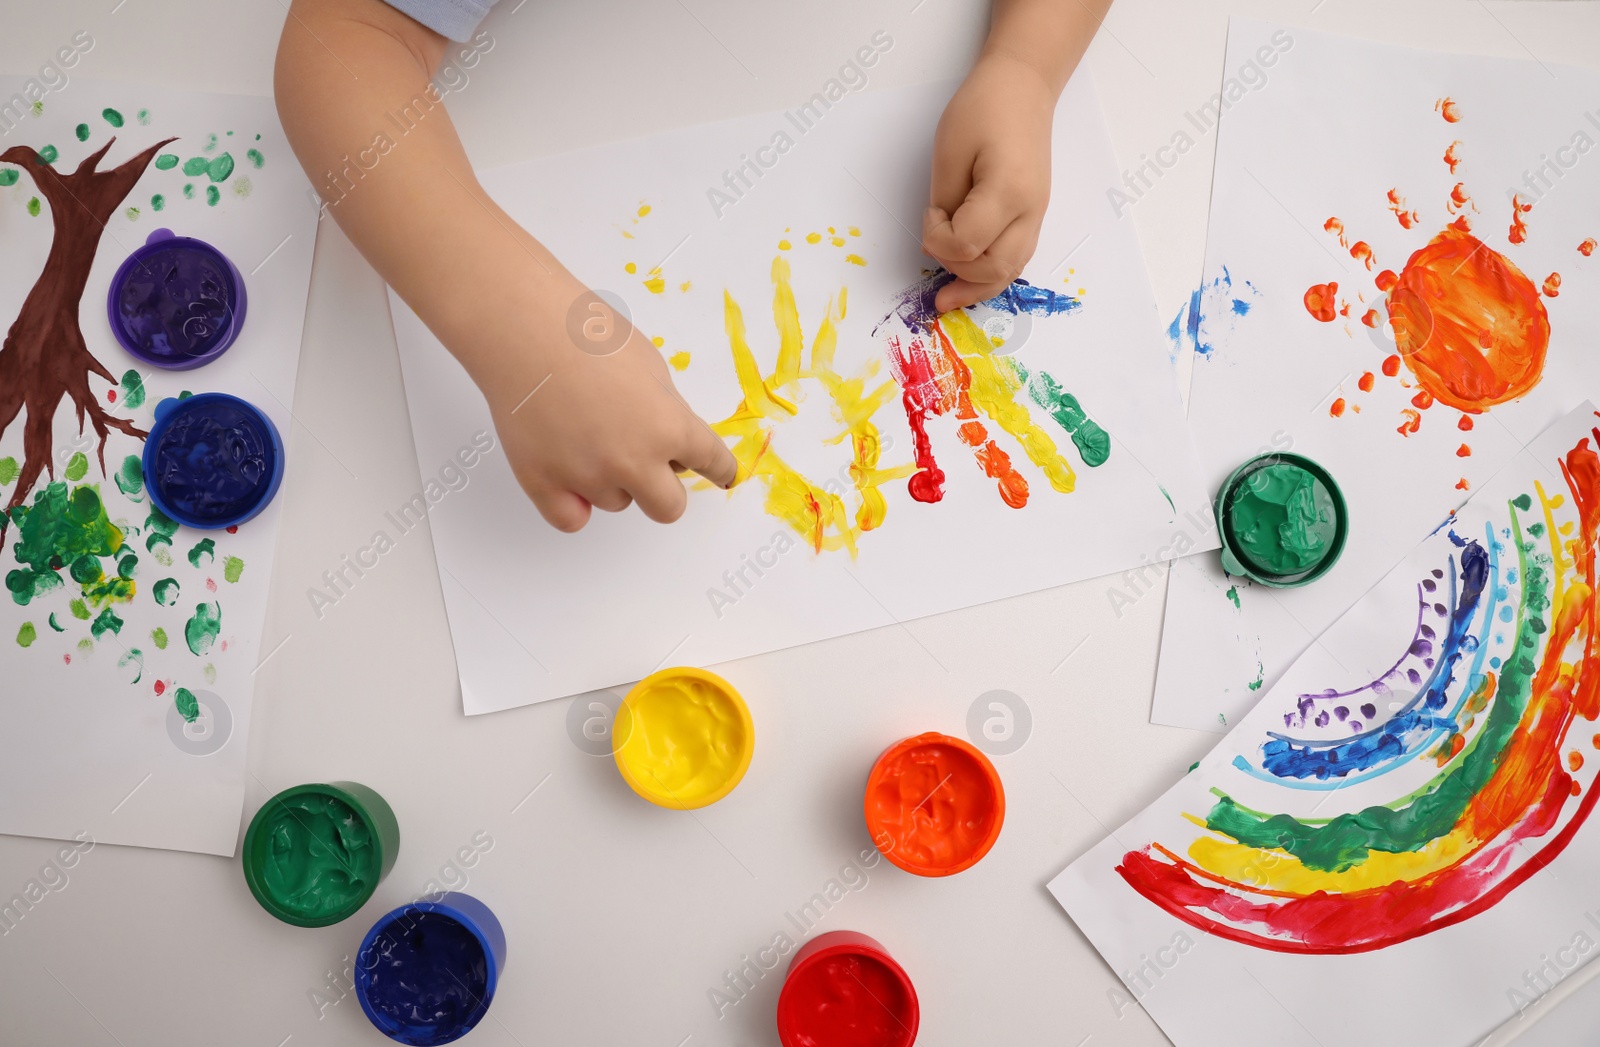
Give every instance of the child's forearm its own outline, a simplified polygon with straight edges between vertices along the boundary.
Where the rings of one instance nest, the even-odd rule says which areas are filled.
[[[1111,0],[995,0],[987,39],[980,56],[980,61],[1009,61],[1018,63],[1040,76],[1054,97],[1058,96],[1082,57],[1111,4]]]
[[[577,283],[543,247],[509,218],[479,187],[449,116],[428,84],[449,42],[376,0],[294,0],[279,50],[275,78],[276,101],[289,141],[332,215],[366,258],[458,358],[484,391],[524,386],[529,368],[554,363],[533,358],[522,332],[497,330],[493,317],[518,316],[550,330],[563,330],[565,309],[579,290]],[[489,311],[486,301],[506,307]]]

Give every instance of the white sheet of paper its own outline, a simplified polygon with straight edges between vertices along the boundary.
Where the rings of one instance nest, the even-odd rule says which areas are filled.
[[[1534,436],[1600,385],[1600,253],[1585,257],[1579,244],[1600,234],[1600,162],[1578,162],[1600,144],[1600,72],[1514,60],[1431,53],[1236,18],[1230,22],[1226,89],[1232,97],[1221,119],[1189,418],[1212,492],[1244,460],[1264,450],[1293,450],[1326,466],[1343,488],[1352,519],[1348,545],[1333,571],[1302,590],[1272,590],[1224,575],[1216,556],[1195,557],[1172,571],[1152,720],[1220,732],[1229,728],[1297,656],[1419,539]],[[1509,260],[1534,290],[1559,272],[1559,297],[1539,297],[1550,329],[1541,380],[1527,392],[1471,415],[1471,431],[1457,428],[1464,413],[1440,400],[1419,411],[1411,401],[1423,390],[1408,364],[1390,378],[1382,365],[1398,351],[1375,280],[1385,269],[1397,273],[1460,213],[1486,248],[1463,274],[1498,256]],[[1331,281],[1351,312],[1327,324],[1313,318],[1304,301],[1308,288]],[[1531,203],[1524,243],[1510,243],[1513,191]],[[1323,224],[1341,219],[1350,248],[1369,244],[1376,262],[1369,271]],[[1450,296],[1468,285],[1453,261],[1441,266]],[[1404,229],[1387,196],[1391,188],[1417,218]],[[1491,311],[1480,326],[1513,326],[1509,313]],[[1473,202],[1450,209],[1450,195],[1459,182]],[[1416,433],[1400,435],[1409,410],[1421,419]],[[1435,107],[1444,97],[1455,102],[1452,124]],[[1443,156],[1454,141],[1458,167],[1453,175]],[[1367,309],[1377,310],[1376,329],[1362,323]]]
[[[54,406],[52,467],[55,482],[97,487],[107,514],[138,559],[131,600],[83,606],[94,619],[108,605],[123,622],[119,632],[93,630],[70,609],[83,588],[60,571],[65,584],[20,604],[8,597],[0,614],[0,700],[9,746],[0,767],[0,832],[176,849],[231,856],[238,836],[255,670],[264,655],[262,631],[279,515],[276,503],[232,533],[179,528],[168,547],[148,547],[150,501],[142,489],[129,497],[115,481],[119,465],[143,452],[143,439],[112,430],[104,446],[106,477],[101,475],[94,429],[81,433],[68,397]],[[178,136],[162,153],[179,157],[177,166],[149,166],[104,229],[77,315],[87,348],[120,383],[89,374],[88,390],[109,413],[148,431],[156,403],[185,391],[229,391],[265,411],[287,442],[318,212],[267,98],[204,94],[74,78],[44,98],[38,116],[6,106],[38,81],[0,77],[0,151],[20,146],[58,149],[57,170],[68,171],[115,135],[99,170],[108,171],[155,142]],[[108,327],[106,301],[111,278],[126,256],[162,227],[214,244],[239,268],[247,290],[247,316],[237,341],[216,361],[189,372],[162,371],[123,351]],[[45,263],[52,241],[52,213],[26,172],[0,163],[18,179],[0,192],[0,245],[4,245],[0,315],[9,328]],[[221,633],[203,656],[191,652],[184,627],[201,602],[220,607]],[[26,406],[0,437],[0,459],[23,463]],[[221,180],[184,174],[184,161],[228,154],[235,164]],[[192,724],[180,717],[174,699],[180,686],[197,695],[201,712]],[[19,527],[11,525],[0,560],[7,574],[18,570]],[[119,380],[131,369],[143,378],[144,401],[132,408]],[[166,606],[154,599],[156,581],[177,581],[177,593]],[[77,482],[66,478],[76,454],[87,458],[87,473]],[[19,481],[8,468],[0,496],[10,500]],[[205,537],[214,540],[214,554],[188,555]],[[28,497],[28,505],[52,480],[44,474]],[[227,566],[234,557],[241,562],[231,582]],[[110,109],[124,122],[118,129],[104,113]]]
[[[818,554],[764,507],[765,487],[755,480],[728,492],[693,490],[685,519],[664,529],[637,513],[599,514],[576,536],[545,526],[515,482],[499,448],[478,461],[470,444],[494,436],[487,409],[467,376],[404,304],[392,298],[398,340],[428,509],[467,713],[479,713],[618,685],[669,663],[703,665],[878,627],[1118,570],[1190,551],[1206,504],[1133,230],[1103,203],[1115,167],[1092,84],[1081,74],[1067,90],[1056,119],[1053,206],[1026,280],[1083,301],[1069,314],[1031,318],[1031,332],[1006,344],[1027,367],[1048,370],[1113,438],[1109,461],[1087,468],[1063,430],[1031,403],[1031,416],[1065,452],[1077,474],[1074,493],[1055,491],[1011,436],[981,419],[1032,489],[1025,508],[1009,509],[945,415],[927,423],[947,491],[936,505],[912,500],[904,477],[882,486],[888,508],[881,528],[863,533],[854,559],[844,548]],[[725,330],[723,292],[739,303],[762,374],[775,366],[772,264],[787,258],[807,347],[828,307],[849,288],[834,367],[844,377],[872,368],[868,389],[892,379],[874,327],[927,263],[918,246],[933,130],[950,88],[932,86],[845,96],[826,107],[757,116],[517,165],[485,176],[490,193],[588,284],[620,295],[640,329],[662,339],[663,354],[690,353],[677,387],[705,419],[725,419],[741,401]],[[857,509],[848,447],[823,443],[841,430],[818,383],[803,379],[790,392],[801,412],[773,435],[782,458]],[[897,389],[873,418],[883,435],[883,466],[912,462],[912,437]],[[561,394],[559,371],[524,409]],[[749,158],[748,189],[725,175]],[[643,283],[659,265],[663,290],[653,294]],[[394,529],[415,527],[415,519],[393,515]]]
[[[1600,422],[1587,402],[1536,440],[1339,619],[1217,747],[1157,801],[1060,874],[1048,887],[1128,987],[1110,1001],[1115,1008],[1142,1004],[1178,1047],[1248,1044],[1468,1047],[1594,956],[1600,918],[1591,887],[1600,868],[1600,828],[1585,822],[1595,800],[1600,689],[1594,563],[1600,502]],[[1231,803],[1250,827],[1216,816]],[[1410,833],[1433,820],[1447,831]]]

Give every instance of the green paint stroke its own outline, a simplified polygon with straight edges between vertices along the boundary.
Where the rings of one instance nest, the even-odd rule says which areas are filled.
[[[85,585],[85,596],[106,595],[98,592],[91,594],[88,585],[103,576],[97,558],[114,554],[125,545],[122,532],[110,522],[95,485],[78,486],[69,492],[66,482],[53,482],[36,492],[32,506],[18,506],[11,511],[12,520],[18,525],[18,539],[13,548],[19,568],[7,574],[6,583],[16,604],[26,605],[32,598],[63,584],[57,571],[70,564],[74,579]]]
[[[1258,659],[1258,671],[1255,679],[1247,684],[1249,691],[1257,691],[1263,686],[1264,680],[1264,666]]]
[[[210,538],[205,538],[197,542],[189,551],[187,555],[191,565],[197,568],[201,567],[201,558],[204,557],[208,563],[214,561],[215,555],[214,548],[216,543]]]
[[[144,656],[141,650],[137,648],[133,648],[126,651],[118,660],[118,670],[126,670],[130,665],[134,667],[132,678],[128,680],[129,685],[140,683],[144,667]]]
[[[210,162],[208,158],[201,156],[196,156],[190,158],[183,163],[183,175],[190,177],[197,177],[207,173]]]
[[[29,199],[26,205],[26,209],[30,216],[37,217],[41,214],[42,208],[41,201],[36,196]]]
[[[157,627],[152,630],[150,635],[152,643],[160,650],[165,650],[169,644],[168,636],[164,628]]]
[[[142,377],[136,369],[128,369],[122,376],[120,382],[124,404],[131,409],[135,409],[143,405],[146,399],[146,390]]]
[[[8,456],[0,459],[0,486],[10,485],[16,478],[20,470],[19,464],[14,457]]]
[[[124,580],[132,580],[137,572],[138,557],[131,547],[126,547],[118,554],[117,565],[117,571],[118,577]]]
[[[1307,823],[1287,815],[1266,816],[1242,807],[1224,795],[1207,816],[1207,827],[1249,846],[1267,849],[1281,848],[1296,856],[1308,869],[1341,872],[1363,862],[1371,851],[1415,852],[1452,830],[1466,806],[1494,774],[1523,717],[1537,666],[1532,656],[1547,625],[1537,612],[1549,606],[1549,575],[1545,568],[1529,561],[1515,511],[1511,518],[1524,586],[1512,654],[1503,661],[1497,695],[1483,727],[1452,770],[1435,778],[1401,808],[1374,806],[1355,813],[1342,814],[1322,824]]]
[[[220,200],[220,192],[215,185],[208,185],[206,188],[206,201],[208,206],[215,206]]]
[[[54,163],[59,157],[59,150],[53,145],[47,145],[42,149],[38,150],[38,155],[45,163]]]
[[[31,621],[25,621],[21,625],[17,634],[16,641],[18,645],[24,648],[30,647],[37,638],[37,632],[35,627]]]
[[[247,160],[254,168],[259,169],[264,165],[264,156],[258,149],[252,148],[247,151],[246,156]]]
[[[201,657],[208,652],[215,642],[220,631],[220,605],[215,602],[197,604],[195,614],[185,624],[185,639],[191,653]]]
[[[230,153],[224,152],[210,160],[206,173],[212,183],[219,183],[224,181],[234,172],[235,162]]]
[[[172,537],[178,529],[179,525],[168,517],[158,508],[152,505],[145,522],[147,533],[145,541],[146,550],[156,554],[158,546],[170,546]]]
[[[182,189],[182,195],[187,199],[192,199],[194,196],[194,187],[192,183],[186,183]]]
[[[123,127],[125,122],[121,113],[114,109],[110,108],[106,108],[102,112],[103,119],[114,128],[119,128]]]
[[[0,170],[0,187],[8,187],[14,185],[18,182],[20,175],[18,170],[11,168]]]
[[[205,152],[212,152],[217,147],[219,139],[215,133],[210,133],[207,137],[207,141],[204,147]]]
[[[230,583],[238,583],[246,564],[241,558],[234,556],[225,557],[223,571],[225,580]]]
[[[94,647],[94,642],[91,638],[85,637],[78,641],[76,646],[79,651],[85,654],[93,653]]]
[[[141,212],[137,207],[129,207],[125,210],[125,214],[129,221],[137,221]]]
[[[82,480],[87,473],[88,463],[86,456],[81,452],[76,452],[71,457],[64,470],[64,475],[67,480],[76,482]]]
[[[137,112],[136,116],[137,122],[141,125],[148,125],[151,119],[151,115],[148,109],[141,108]]]
[[[165,197],[161,194],[154,194],[151,198],[151,210],[158,212],[164,210],[165,204]]]
[[[78,141],[82,142],[87,141],[90,135],[90,129],[88,123],[79,123],[74,130]]]
[[[215,665],[211,663],[207,663],[202,670],[203,677],[209,685],[215,685],[217,676]]]
[[[114,475],[115,484],[125,496],[136,502],[142,501],[143,478],[142,473],[142,462],[139,456],[129,454]]]
[[[1227,597],[1237,609],[1241,609],[1241,601],[1237,589],[1237,585],[1230,587],[1226,592]]]
[[[48,617],[48,623],[51,629],[59,633],[65,631],[65,627],[58,623],[55,612],[51,612]]]
[[[79,620],[88,620],[90,617],[90,613],[84,600],[75,598],[70,601],[69,606],[69,610],[73,617]]]
[[[1111,450],[1110,437],[1099,425],[1089,418],[1075,397],[1061,388],[1051,375],[1042,370],[1029,374],[1028,370],[1016,360],[1010,360],[1021,380],[1026,383],[1030,398],[1047,412],[1070,435],[1085,465],[1096,468],[1107,461]]]
[[[199,706],[196,698],[187,688],[179,687],[175,689],[174,703],[179,713],[187,723],[193,723],[199,716]]]
[[[177,166],[179,162],[179,157],[174,154],[168,153],[162,153],[154,160],[154,166],[159,170],[170,170]]]
[[[152,588],[152,595],[159,606],[173,606],[179,598],[181,589],[180,583],[175,578],[164,578],[157,581]]]
[[[110,607],[104,609],[91,625],[91,634],[96,639],[102,639],[107,631],[119,635],[124,623],[123,619],[116,615]]]
[[[248,197],[253,190],[253,186],[249,178],[241,176],[233,181],[233,191],[234,195],[242,199]]]

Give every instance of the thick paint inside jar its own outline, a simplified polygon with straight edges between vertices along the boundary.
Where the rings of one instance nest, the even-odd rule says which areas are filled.
[[[753,729],[745,704],[726,682],[706,672],[681,669],[664,671],[642,681],[630,693],[618,716],[614,730],[617,763],[626,780],[637,792],[659,805],[678,808],[701,807],[727,794],[742,777],[749,764],[754,743]]]
[[[147,445],[145,475],[159,507],[180,522],[202,527],[226,526],[250,517],[271,497],[281,472],[281,447],[263,414],[243,401],[221,394],[203,394],[173,404],[167,414],[158,413],[158,424]]]
[[[112,290],[113,326],[120,342],[134,354],[157,366],[184,368],[223,349],[234,336],[240,289],[226,259],[209,245],[184,237],[174,237],[141,247],[118,274],[120,281]]]
[[[819,957],[789,975],[780,1000],[777,1019],[786,1047],[908,1047],[914,1040],[914,1008],[903,976],[878,957],[865,952],[836,954]]]
[[[875,844],[896,866],[923,875],[945,875],[963,870],[983,858],[998,836],[1005,811],[997,775],[981,756],[950,737],[932,734],[900,742],[882,755],[870,774],[864,803],[866,822]]]
[[[360,957],[364,1000],[375,1024],[391,1038],[403,1044],[427,1046],[451,1042],[472,1029],[486,1013],[490,1003],[489,960],[483,943],[474,932],[444,912],[406,909],[377,931]]]
[[[1224,522],[1233,552],[1246,567],[1270,576],[1292,576],[1315,570],[1336,548],[1342,514],[1333,493],[1319,477],[1307,469],[1288,461],[1269,462],[1237,479],[1226,495]]]
[[[262,837],[247,852],[245,861],[255,861],[257,882],[276,907],[303,920],[322,921],[353,913],[372,893],[380,877],[381,861],[372,828],[354,808],[333,794],[306,792],[273,800],[258,830]]]

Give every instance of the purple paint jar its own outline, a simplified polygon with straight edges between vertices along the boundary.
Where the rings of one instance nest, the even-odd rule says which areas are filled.
[[[108,318],[115,338],[131,355],[151,365],[173,371],[197,368],[217,358],[233,344],[245,320],[247,298],[243,279],[231,261],[212,245],[197,239],[175,235],[169,228],[152,231],[145,244],[132,252],[112,277],[107,299]]]

